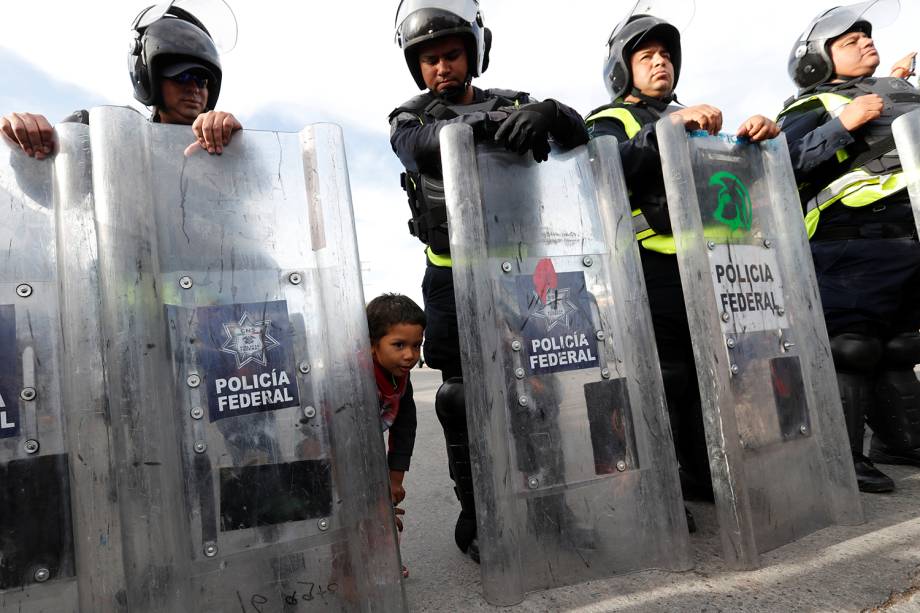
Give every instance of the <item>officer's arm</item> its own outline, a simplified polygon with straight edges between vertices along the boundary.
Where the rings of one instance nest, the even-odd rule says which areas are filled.
[[[391,146],[407,170],[415,172],[440,172],[440,148],[439,133],[445,126],[457,123],[465,123],[471,125],[475,132],[483,128],[490,120],[486,112],[471,113],[447,120],[422,119],[413,113],[407,111],[398,114],[391,119]]]
[[[589,139],[588,133],[583,118],[572,108],[549,98],[546,102],[553,102],[557,108],[556,118],[550,131],[555,143],[564,149],[571,149],[586,144]]]
[[[854,138],[845,128],[839,118],[832,118],[822,109],[812,109],[803,112],[786,115],[780,119],[779,125],[787,140],[790,156],[797,181],[801,182],[809,180],[809,176],[830,166],[840,165],[837,153],[854,142]]]
[[[393,424],[389,429],[388,464],[390,470],[401,471],[409,471],[410,461],[414,448],[417,426],[416,406],[414,401],[411,381],[409,381],[405,391],[399,403],[399,409]]]

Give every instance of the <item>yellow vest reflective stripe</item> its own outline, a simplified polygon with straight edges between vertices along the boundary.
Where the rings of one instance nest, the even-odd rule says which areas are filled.
[[[805,204],[805,224],[809,238],[813,236],[817,229],[821,211],[838,201],[845,206],[857,208],[870,205],[907,187],[907,181],[901,171],[880,175],[871,173],[861,168],[857,168],[837,178]],[[839,117],[845,106],[853,100],[840,94],[828,93],[819,93],[796,102],[780,112],[780,118],[793,109],[808,104],[819,102],[832,117]],[[845,149],[840,149],[836,153],[839,162],[845,161],[849,156]]]
[[[445,255],[437,254],[433,252],[430,246],[427,247],[425,252],[428,259],[433,265],[443,267],[452,267],[452,261],[450,255]]]
[[[623,124],[624,128],[629,139],[633,138],[641,129],[641,124],[637,121],[629,110],[624,108],[608,108],[591,116],[586,119],[586,123],[591,123],[596,120],[602,118],[607,118],[616,120]]]

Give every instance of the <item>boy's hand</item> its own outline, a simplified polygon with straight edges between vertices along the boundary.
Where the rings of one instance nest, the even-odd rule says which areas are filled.
[[[402,520],[400,516],[405,514],[405,510],[398,507],[394,507],[395,520],[398,532],[403,532],[404,528]]]
[[[389,471],[390,481],[390,488],[391,500],[395,507],[405,499],[406,492],[403,486],[404,472],[405,471],[391,470]]]

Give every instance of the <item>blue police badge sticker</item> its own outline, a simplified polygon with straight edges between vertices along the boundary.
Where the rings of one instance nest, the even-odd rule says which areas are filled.
[[[225,418],[277,410],[300,405],[293,348],[293,334],[285,300],[198,308],[196,312],[202,345],[198,350],[207,390],[209,417],[212,422]]]
[[[532,375],[539,375],[597,367],[599,363],[596,332],[591,315],[596,309],[594,296],[588,292],[583,271],[556,273],[551,259],[544,259],[539,262],[533,275],[521,275],[514,278],[516,302],[521,319],[520,326],[524,354],[525,370]]]
[[[16,437],[20,432],[19,396],[20,386],[18,378],[18,356],[16,334],[15,309],[13,305],[0,305],[0,439]]]

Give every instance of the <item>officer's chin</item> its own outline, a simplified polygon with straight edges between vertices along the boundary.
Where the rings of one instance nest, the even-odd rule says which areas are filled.
[[[432,93],[436,96],[449,102],[455,102],[461,98],[465,92],[465,86],[459,85],[437,90],[433,90]]]

